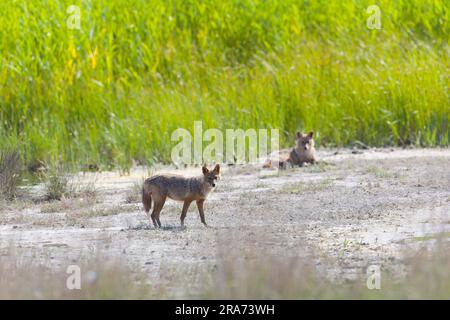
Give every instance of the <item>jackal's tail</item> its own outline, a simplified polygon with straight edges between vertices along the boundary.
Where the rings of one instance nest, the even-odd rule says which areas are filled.
[[[145,185],[142,189],[142,201],[144,206],[145,212],[147,212],[148,213],[151,208],[152,201],[151,194],[150,192],[145,190]]]

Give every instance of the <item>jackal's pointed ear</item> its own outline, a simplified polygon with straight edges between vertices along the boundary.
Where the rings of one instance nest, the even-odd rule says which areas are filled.
[[[297,131],[296,136],[296,138],[301,138],[302,137],[302,133],[299,131]]]
[[[311,130],[308,134],[309,139],[310,138],[314,138],[313,137],[314,132],[312,131]]]
[[[204,175],[208,174],[209,172],[208,168],[204,165],[202,167],[202,171]]]
[[[219,174],[220,172],[220,165],[219,164],[215,164],[217,165],[215,166],[213,171],[215,174]]]

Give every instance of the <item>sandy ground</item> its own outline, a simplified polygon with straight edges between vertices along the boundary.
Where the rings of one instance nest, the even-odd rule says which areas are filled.
[[[187,216],[185,230],[178,227],[182,204],[168,199],[160,217],[164,227],[159,230],[154,229],[143,212],[136,184],[150,173],[144,169],[136,167],[127,177],[115,172],[79,174],[79,183],[95,184],[97,196],[93,199],[81,197],[52,202],[38,201],[3,205],[0,214],[0,257],[19,255],[43,261],[58,269],[95,255],[100,251],[103,255],[117,258],[147,273],[151,282],[160,283],[175,267],[190,271],[191,277],[201,277],[199,270],[215,269],[220,251],[237,250],[241,256],[264,255],[282,257],[296,257],[310,251],[318,256],[335,261],[330,276],[336,279],[350,279],[364,273],[368,265],[376,264],[395,275],[400,275],[406,267],[402,262],[405,254],[433,244],[439,235],[448,241],[450,237],[450,149],[419,149],[403,150],[382,149],[378,150],[323,150],[319,152],[320,164],[282,171],[276,175],[266,175],[254,166],[224,168],[221,182],[205,204],[206,220],[210,227],[206,228],[200,222],[195,204],[191,206]],[[28,190],[36,200],[42,197],[42,186],[38,185]],[[200,168],[185,169],[187,175],[200,172]],[[158,168],[157,171],[171,171],[171,168]]]

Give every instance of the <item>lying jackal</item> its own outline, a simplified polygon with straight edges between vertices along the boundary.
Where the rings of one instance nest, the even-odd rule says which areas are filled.
[[[286,169],[289,165],[292,167],[297,166],[302,166],[306,163],[310,163],[313,164],[317,162],[315,147],[314,146],[313,131],[309,132],[308,134],[304,134],[299,131],[296,134],[296,146],[290,150],[286,149],[281,150],[271,156],[267,163],[262,166],[265,168],[272,168],[278,163],[280,169]]]
[[[313,130],[307,134],[304,134],[300,132],[296,132],[296,146],[291,150],[288,161],[293,165],[298,165],[303,166],[304,163],[309,163],[313,164],[317,161],[316,158],[316,153],[314,145]]]
[[[181,226],[184,226],[184,221],[189,207],[192,201],[196,201],[201,221],[206,226],[204,214],[203,205],[209,193],[213,190],[220,175],[220,167],[218,163],[213,170],[209,171],[205,165],[202,168],[203,175],[201,176],[188,178],[180,175],[168,174],[156,175],[145,180],[142,192],[142,200],[146,214],[148,217],[153,198],[154,207],[150,217],[155,227],[161,227],[161,223],[159,217],[167,197],[180,201],[184,201],[181,217]]]

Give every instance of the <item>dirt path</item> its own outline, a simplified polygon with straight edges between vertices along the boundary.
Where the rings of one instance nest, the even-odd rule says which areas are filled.
[[[158,230],[152,228],[142,210],[137,189],[132,186],[149,174],[143,169],[134,169],[129,176],[121,176],[117,173],[86,174],[80,175],[82,183],[96,182],[97,199],[79,198],[50,203],[43,202],[8,205],[0,211],[0,257],[16,254],[44,261],[55,267],[63,267],[93,256],[99,251],[106,256],[123,260],[147,273],[150,281],[159,282],[170,276],[170,270],[181,267],[194,278],[202,276],[200,271],[214,269],[221,251],[237,250],[241,256],[266,255],[285,257],[293,257],[311,252],[332,259],[335,263],[330,274],[337,279],[351,278],[363,272],[368,265],[377,264],[386,270],[401,274],[404,254],[415,248],[432,244],[438,235],[448,240],[450,236],[450,149],[388,150],[366,150],[356,154],[348,150],[328,150],[319,152],[320,165],[282,171],[277,176],[263,176],[256,167],[226,168],[217,189],[206,202],[206,219],[211,227],[206,229],[200,222],[195,205],[191,206],[186,221],[187,229],[179,229],[179,218],[182,204],[168,200],[160,218],[165,228]],[[42,186],[37,186],[31,190],[38,197]],[[188,174],[201,170],[193,167]]]

